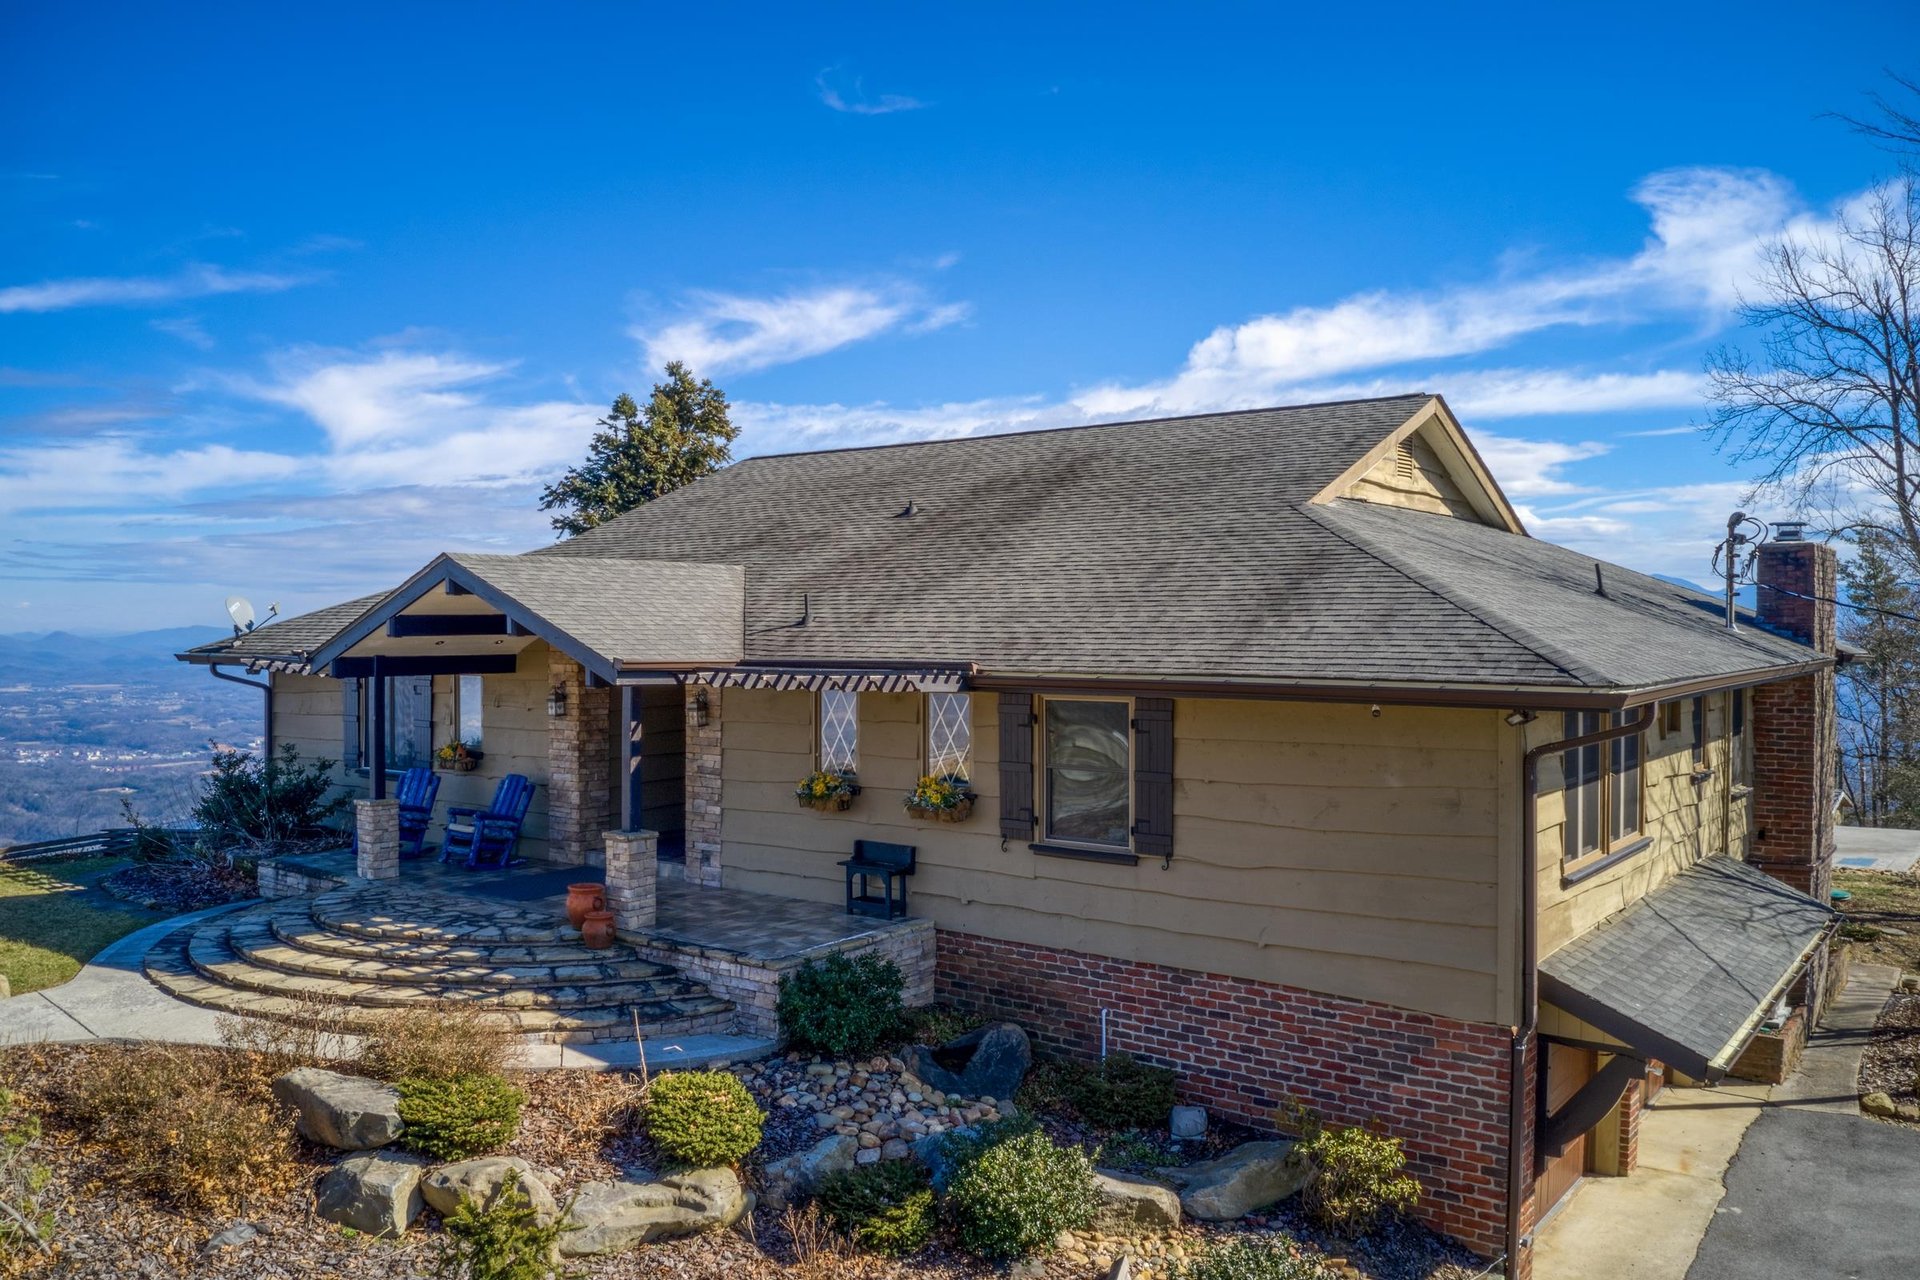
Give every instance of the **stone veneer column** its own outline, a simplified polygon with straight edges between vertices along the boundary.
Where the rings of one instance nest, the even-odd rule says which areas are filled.
[[[613,913],[616,932],[624,935],[645,932],[655,925],[657,916],[658,834],[652,831],[609,831],[604,834],[606,899],[608,909]]]
[[[685,735],[685,872],[688,882],[718,888],[722,882],[722,691],[717,688],[690,684],[685,687],[686,726]],[[707,699],[707,725],[698,724],[697,699],[703,693]]]
[[[550,687],[564,692],[566,713],[549,719],[548,758],[548,819],[549,859],[562,864],[583,865],[598,861],[601,852],[599,834],[612,824],[611,793],[611,743],[609,735],[612,689],[588,686],[583,667],[558,650],[549,651]]]
[[[400,857],[398,819],[398,801],[393,799],[359,800],[354,801],[356,842],[356,875],[365,879],[398,878]]]

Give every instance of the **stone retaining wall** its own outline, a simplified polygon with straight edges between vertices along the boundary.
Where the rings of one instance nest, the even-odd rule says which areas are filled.
[[[305,896],[322,893],[340,887],[345,883],[343,879],[317,872],[291,864],[268,860],[260,862],[256,869],[256,884],[260,896],[270,898]]]

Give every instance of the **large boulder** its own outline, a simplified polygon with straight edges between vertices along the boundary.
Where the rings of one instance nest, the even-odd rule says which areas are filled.
[[[852,1136],[833,1134],[822,1139],[810,1148],[770,1163],[764,1168],[760,1189],[762,1202],[774,1210],[783,1210],[793,1198],[815,1192],[823,1180],[832,1174],[852,1169],[859,1149],[857,1140]]]
[[[564,1256],[580,1256],[621,1252],[642,1243],[731,1226],[749,1211],[754,1200],[729,1168],[696,1171],[652,1182],[596,1182],[583,1185],[574,1200],[568,1221],[577,1228],[562,1232],[558,1247]]]
[[[427,1167],[424,1161],[412,1156],[387,1152],[374,1152],[345,1158],[322,1176],[316,1192],[315,1211],[319,1217],[373,1236],[392,1238],[402,1235],[424,1206],[419,1183]]]
[[[1178,1190],[1181,1205],[1187,1215],[1203,1221],[1230,1221],[1277,1202],[1299,1191],[1311,1177],[1311,1167],[1303,1155],[1296,1154],[1289,1139],[1249,1142],[1216,1159],[1187,1166],[1160,1169],[1155,1172]]]
[[[298,1132],[312,1142],[342,1150],[367,1150],[384,1146],[396,1140],[402,1127],[397,1090],[383,1082],[305,1066],[276,1077],[271,1087],[275,1098],[296,1110]]]
[[[975,1099],[989,1097],[1001,1102],[1010,1100],[1033,1063],[1030,1043],[1024,1030],[1015,1023],[1005,1022],[984,1026],[936,1048],[914,1045],[902,1055],[909,1073],[936,1090]]]
[[[1143,1177],[1116,1171],[1096,1169],[1094,1174],[1101,1204],[1095,1220],[1095,1227],[1110,1233],[1130,1236],[1144,1232],[1164,1232],[1179,1226],[1182,1215],[1182,1206],[1179,1196],[1166,1184]]]
[[[486,1157],[438,1167],[425,1175],[421,1183],[421,1191],[427,1205],[443,1216],[452,1215],[464,1199],[484,1209],[492,1206],[511,1176],[517,1176],[518,1183],[542,1226],[551,1222],[558,1215],[558,1208],[549,1188],[528,1163],[519,1157]]]

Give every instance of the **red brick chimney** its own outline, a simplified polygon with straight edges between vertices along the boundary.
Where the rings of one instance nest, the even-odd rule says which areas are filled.
[[[1747,860],[1774,877],[1825,901],[1830,887],[1834,849],[1833,814],[1837,790],[1837,735],[1834,674],[1831,668],[1752,690],[1753,780],[1752,842]],[[1758,549],[1758,615],[1765,626],[1831,656],[1836,650],[1837,553],[1827,545],[1802,539],[1796,526],[1786,526]]]

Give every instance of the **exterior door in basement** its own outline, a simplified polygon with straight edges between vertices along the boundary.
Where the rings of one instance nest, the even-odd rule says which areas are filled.
[[[1591,1146],[1590,1135],[1583,1134],[1568,1145],[1560,1155],[1548,1159],[1538,1179],[1536,1190],[1536,1221],[1543,1219],[1566,1195],[1587,1171]],[[1559,1110],[1595,1073],[1595,1056],[1593,1051],[1555,1043],[1546,1043],[1547,1060],[1546,1109],[1549,1114]]]

